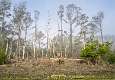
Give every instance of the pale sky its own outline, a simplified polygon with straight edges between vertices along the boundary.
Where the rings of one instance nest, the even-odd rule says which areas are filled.
[[[40,11],[40,15],[39,22],[38,21],[39,26],[43,26],[40,28],[43,30],[47,29],[46,28],[48,17],[48,12],[49,10],[49,14],[51,19],[50,24],[50,29],[51,27],[50,33],[54,35],[55,34],[56,34],[58,28],[57,25],[57,19],[58,19],[57,15],[57,11],[60,4],[64,5],[65,7],[69,4],[76,4],[76,6],[78,6],[82,8],[83,13],[86,13],[90,18],[96,15],[98,11],[103,11],[104,13],[103,27],[103,31],[105,35],[109,34],[111,35],[115,35],[115,19],[114,21],[115,17],[115,0],[12,0],[14,4],[17,3],[21,2],[22,1],[27,1],[27,7],[30,12],[32,12],[33,15],[34,10],[36,10]],[[66,29],[68,29],[69,26],[66,25],[62,26]]]

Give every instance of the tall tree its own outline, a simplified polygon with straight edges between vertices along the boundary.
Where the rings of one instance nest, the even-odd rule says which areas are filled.
[[[29,27],[31,26],[32,22],[31,13],[30,12],[26,12],[25,16],[24,17],[24,26],[25,36],[24,40],[23,53],[23,60],[24,58],[26,52],[27,42],[27,32]]]
[[[73,28],[72,27],[74,23],[77,23],[75,22],[79,20],[77,20],[78,18],[78,13],[75,12],[77,12],[81,9],[77,9],[79,8],[77,7],[73,4],[69,4],[66,8],[66,12],[67,20],[68,21],[64,20],[66,23],[69,23],[70,29],[70,47],[69,45],[70,49],[70,53],[72,54],[73,53],[72,48],[72,38]]]
[[[41,40],[45,39],[44,38],[44,33],[42,31],[38,31],[40,32],[37,32],[36,36],[39,46],[40,49],[41,47]]]
[[[60,21],[60,29],[57,31],[60,31],[61,35],[60,40],[60,50],[61,56],[62,58],[63,46],[63,28],[62,23],[64,15],[64,7],[65,6],[61,5],[59,7],[58,13],[57,11]]]
[[[4,38],[3,45],[6,45],[6,49],[5,54],[7,54],[8,50],[9,43],[8,43],[9,41],[8,37],[10,29],[9,31],[9,27],[12,27],[10,26],[9,26],[8,19],[11,15],[10,12],[11,4],[11,0],[0,0],[0,34],[1,38]],[[6,42],[6,43],[5,44],[5,42]],[[0,46],[1,46],[1,45],[0,44]]]
[[[101,41],[103,44],[103,32],[102,28],[103,30],[102,24],[104,16],[104,13],[101,11],[97,13],[97,16],[93,17],[93,19],[96,25],[99,26],[100,29]]]
[[[92,21],[88,23],[87,26],[89,29],[88,28],[89,32],[88,30],[89,34],[89,41],[94,41],[96,37],[96,33],[97,33],[99,29],[94,23],[94,21],[93,23]]]
[[[20,58],[21,54],[20,52],[21,50],[20,46],[21,48],[21,37],[22,29],[24,28],[23,24],[24,20],[24,17],[26,13],[26,7],[25,2],[21,2],[23,3],[19,3],[19,4],[15,6],[13,11],[14,11],[13,19],[13,23],[15,27],[16,32],[17,30],[18,35],[17,48],[17,50],[19,58]]]
[[[37,10],[35,10],[34,13],[34,18],[35,26],[34,37],[35,37],[33,45],[34,49],[34,58],[36,58],[36,47],[37,35],[37,23],[39,19],[39,14],[41,13]]]
[[[88,33],[88,26],[87,28],[88,20],[88,16],[85,15],[87,14],[82,14],[80,17],[80,22],[79,20],[80,28],[81,28],[80,35],[83,36],[83,43],[85,49],[86,38],[86,34]]]
[[[38,49],[40,56],[41,54],[41,49],[42,45],[44,45],[43,41],[45,38],[45,36],[43,32],[41,31],[37,31],[36,34],[36,43],[35,41],[36,45],[35,43],[36,46],[33,45],[35,51],[36,50],[35,54],[34,52],[34,58],[37,58],[38,54],[36,52],[38,51],[35,49]],[[38,48],[37,46],[38,44]]]

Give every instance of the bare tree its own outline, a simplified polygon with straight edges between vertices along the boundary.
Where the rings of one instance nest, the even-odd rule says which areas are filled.
[[[61,5],[59,7],[58,13],[57,11],[60,21],[60,29],[58,30],[61,34],[60,41],[60,46],[61,56],[62,58],[63,46],[63,28],[62,23],[64,15],[64,7],[65,6]]]
[[[26,44],[27,38],[27,33],[28,29],[31,25],[32,24],[32,20],[30,12],[26,12],[25,16],[24,17],[24,26],[25,36],[24,40],[23,53],[23,60],[26,52],[26,48],[27,42]]]
[[[8,36],[7,31],[9,34],[9,30],[6,30],[6,26],[8,29],[8,23],[7,25],[8,21],[7,20],[10,16],[11,15],[9,11],[10,11],[11,5],[11,0],[0,0],[0,34],[1,38],[5,38],[2,36],[8,37],[6,36]],[[6,51],[5,54],[7,54],[9,45],[8,41],[9,42],[10,41],[6,38],[5,37],[6,42]],[[5,43],[4,44],[5,41],[3,41],[4,45]],[[5,35],[3,35],[3,34],[4,34]]]
[[[82,14],[80,17],[80,22],[79,20],[80,28],[81,28],[80,35],[83,36],[83,43],[85,49],[86,38],[86,34],[88,34],[88,26],[87,28],[88,20],[88,16],[85,15],[87,14]]]
[[[49,37],[50,25],[50,19],[51,21],[50,15],[48,10],[48,21],[46,26],[47,26],[46,32],[47,40],[47,44],[46,42],[47,48],[46,58],[47,56],[48,58],[49,48]]]
[[[41,46],[42,42],[45,37],[44,38],[44,33],[42,31],[38,31],[36,35],[36,39],[38,43],[39,47],[39,55],[41,52]],[[43,55],[42,56],[43,58]]]
[[[23,27],[23,23],[24,17],[26,13],[26,9],[25,2],[24,2],[22,3],[21,3],[18,5],[14,7],[14,12],[13,21],[15,28],[16,32],[17,30],[18,36],[17,49],[17,51],[20,59],[21,53],[20,54],[21,47],[20,49],[21,45],[21,33],[24,26]]]
[[[93,17],[93,19],[96,25],[99,26],[100,30],[101,37],[101,41],[103,44],[103,33],[102,26],[102,22],[104,17],[104,13],[100,11],[100,12],[97,13],[97,16]]]
[[[77,20],[78,18],[78,13],[75,12],[77,12],[81,9],[77,9],[80,7],[76,7],[74,4],[70,4],[65,8],[67,8],[66,11],[67,21],[65,20],[63,20],[67,23],[69,23],[70,29],[70,47],[69,45],[70,49],[70,53],[72,54],[73,53],[72,48],[72,38],[73,28],[72,27],[74,23],[77,23],[75,22],[79,20]]]
[[[92,21],[88,23],[87,26],[89,29],[88,30],[90,31],[88,31],[90,35],[90,40],[88,41],[94,41],[96,36],[97,31],[98,33],[98,28]]]
[[[36,46],[37,34],[37,23],[39,19],[39,16],[40,12],[36,10],[35,9],[34,15],[35,27],[34,37],[35,37],[33,45],[34,47],[34,58],[36,58]]]

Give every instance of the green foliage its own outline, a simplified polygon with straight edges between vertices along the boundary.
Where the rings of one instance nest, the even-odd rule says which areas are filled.
[[[108,54],[111,53],[111,43],[107,42],[106,42],[102,44],[99,44],[98,53],[100,55]]]
[[[94,60],[98,57],[97,50],[97,46],[96,42],[90,42],[86,44],[85,48],[82,49],[81,52],[80,56],[83,58],[90,60]]]
[[[97,42],[99,41],[92,41],[94,42],[90,42],[86,43],[86,44],[85,48],[82,49],[80,55],[82,58],[87,59],[94,63],[94,61],[95,63],[97,59],[98,61],[101,57],[101,59],[106,61],[105,58],[106,60],[107,56],[111,55],[111,43],[107,42],[103,43],[104,44]],[[111,59],[113,59],[112,57]]]
[[[5,49],[4,48],[0,48],[0,64],[4,64],[6,61]]]
[[[6,61],[7,56],[5,55],[6,43],[6,37],[3,33],[2,36],[0,34],[0,64],[4,64]]]
[[[115,53],[111,53],[113,54],[109,54],[107,60],[110,64],[115,64]]]

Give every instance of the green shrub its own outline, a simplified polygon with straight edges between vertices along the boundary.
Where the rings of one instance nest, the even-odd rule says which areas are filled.
[[[6,61],[5,49],[1,48],[0,49],[0,65],[5,63]]]
[[[115,64],[115,53],[112,53],[108,55],[107,61],[111,64]]]
[[[111,43],[107,42],[106,42],[102,44],[99,44],[98,50],[98,54],[102,56],[106,54],[112,53],[111,52]]]
[[[106,61],[105,58],[106,60],[107,55],[111,55],[111,43],[107,42],[103,43],[104,44],[97,42],[99,41],[92,41],[94,42],[90,42],[86,43],[86,45],[84,49],[83,47],[80,54],[80,58],[81,57],[90,61],[95,64],[97,60],[98,61],[100,59],[104,60],[105,61]]]
[[[3,32],[1,37],[0,35],[0,64],[3,64],[7,62],[7,55],[5,55],[6,46],[7,40],[7,38],[5,34]]]
[[[97,47],[95,43],[87,43],[85,47],[86,48],[82,48],[80,56],[85,59],[90,60],[92,62],[96,60],[97,56],[96,52],[97,53],[96,47]]]

